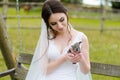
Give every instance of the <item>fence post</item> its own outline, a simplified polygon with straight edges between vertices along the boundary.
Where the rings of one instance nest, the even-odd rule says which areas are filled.
[[[8,8],[8,0],[3,0],[3,4],[4,2],[3,7],[3,15],[5,20],[6,20]]]
[[[106,8],[108,5],[107,6],[108,1],[106,0],[105,1],[104,5],[103,2],[103,0],[101,0],[101,7],[102,11],[100,12],[102,12],[101,21],[101,27],[100,31],[103,32],[104,28],[105,21],[106,17]]]
[[[101,25],[100,32],[103,32],[104,24],[104,16],[105,14],[104,5],[102,1],[102,0],[101,1],[101,15],[102,13],[101,18]]]
[[[10,41],[9,41],[6,29],[6,25],[5,25],[3,17],[0,15],[0,48],[4,59],[7,67],[9,69],[14,68],[16,63],[15,56],[13,55],[12,48],[10,44]],[[13,80],[14,74],[12,74],[10,75],[12,80]]]

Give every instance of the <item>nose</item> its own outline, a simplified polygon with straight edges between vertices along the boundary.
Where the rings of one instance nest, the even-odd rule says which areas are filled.
[[[63,27],[62,23],[59,22],[57,26],[58,26],[59,29],[62,29]]]

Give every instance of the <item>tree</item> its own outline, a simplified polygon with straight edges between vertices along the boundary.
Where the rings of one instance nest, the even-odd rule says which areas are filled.
[[[19,0],[19,2],[44,2],[46,0]],[[16,0],[8,0],[11,2],[16,2]],[[1,1],[3,0],[0,0]]]
[[[112,1],[112,8],[115,9],[120,9],[120,2],[118,2]]]
[[[61,0],[62,2],[69,3],[73,3],[77,4],[78,3],[82,3],[83,0]]]

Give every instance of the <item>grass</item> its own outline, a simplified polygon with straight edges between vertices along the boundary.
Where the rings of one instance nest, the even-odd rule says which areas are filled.
[[[90,60],[92,61],[104,63],[107,63],[120,65],[120,60],[119,62],[120,54],[120,35],[120,31],[103,31],[103,33],[97,30],[82,30],[81,28],[100,28],[100,20],[93,19],[77,18],[70,18],[70,21],[73,26],[78,30],[83,32],[88,36],[90,47]],[[21,30],[20,32],[22,36],[22,52],[29,53],[33,53],[39,37],[40,31],[40,25],[41,19],[20,19],[20,24]],[[20,47],[18,31],[17,24],[17,19],[7,19],[6,23],[8,28],[7,29],[8,34],[12,47],[13,52],[18,56],[18,55],[20,51]],[[105,27],[103,28],[120,28],[120,23],[119,21],[107,20],[105,22]],[[120,80],[120,78],[109,77],[107,76],[91,75],[93,76],[93,80]],[[0,52],[0,72],[7,70],[5,63],[1,54]],[[37,9],[35,9],[28,14],[29,15],[39,15],[40,11]],[[10,9],[8,13],[8,15],[16,15],[15,10],[16,9]],[[8,76],[7,77],[1,78],[0,79],[1,80],[10,80]],[[22,9],[20,12],[21,15],[26,15]]]
[[[80,27],[89,28],[100,28],[101,26],[101,20],[92,19],[80,18],[71,18],[70,20],[74,26],[75,25],[77,27],[82,28]],[[120,28],[120,22],[118,21],[116,21],[106,20],[104,24],[104,28]]]

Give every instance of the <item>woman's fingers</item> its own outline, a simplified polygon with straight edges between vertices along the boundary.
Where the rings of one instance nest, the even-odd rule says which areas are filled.
[[[67,54],[67,59],[73,63],[80,62],[82,55],[82,53],[75,52],[71,49],[73,48],[70,48],[71,52]]]
[[[80,61],[82,57],[81,53],[77,53],[79,54],[75,54],[74,57],[73,56],[71,61],[74,62],[80,62]]]

